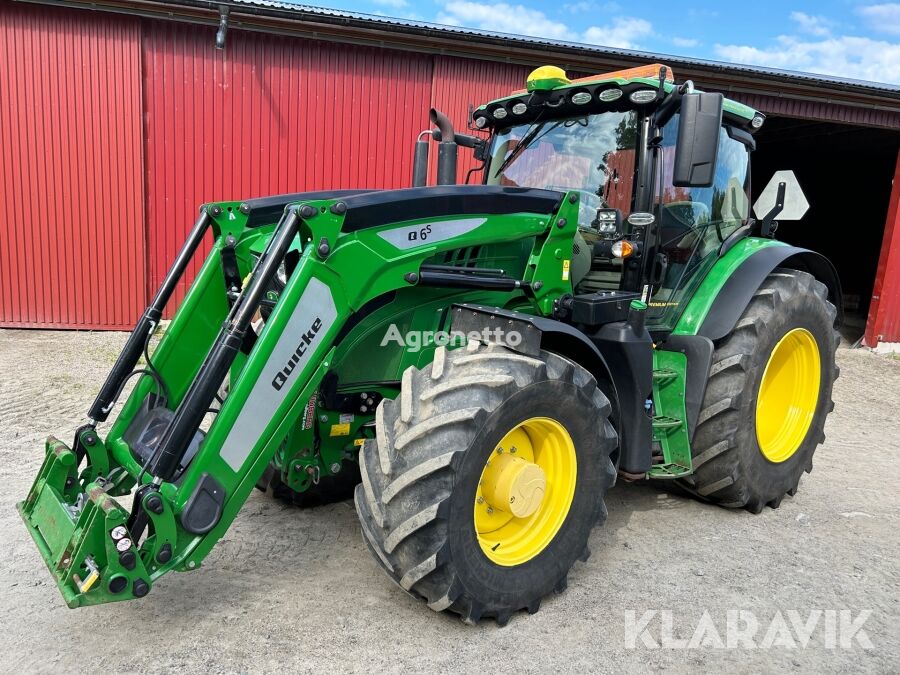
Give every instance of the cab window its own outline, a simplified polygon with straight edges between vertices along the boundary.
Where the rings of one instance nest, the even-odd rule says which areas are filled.
[[[717,253],[722,242],[746,221],[749,208],[749,150],[744,144],[731,138],[724,127],[720,132],[714,184],[707,188],[693,188],[675,187],[672,180],[679,118],[677,114],[664,129],[661,143],[658,149],[656,204],[659,250],[664,256],[665,273],[662,283],[655,288],[650,300],[650,323],[657,329],[672,329],[680,316],[685,304],[717,258]]]

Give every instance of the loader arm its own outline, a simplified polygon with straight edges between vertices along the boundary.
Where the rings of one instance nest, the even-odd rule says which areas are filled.
[[[295,445],[313,448],[323,441],[306,418],[354,315],[379,297],[419,286],[477,289],[499,294],[538,314],[551,314],[554,299],[573,291],[566,271],[577,221],[578,195],[541,190],[452,186],[306,199],[301,195],[286,205],[277,223],[261,214],[264,206],[253,201],[215,204],[204,207],[214,235],[213,247],[151,358],[156,374],[143,374],[104,439],[100,439],[95,418],[79,429],[73,447],[49,438],[45,462],[28,496],[17,506],[70,607],[141,597],[166,571],[195,569],[222,536],[288,435],[300,435]],[[442,253],[464,248],[525,241],[531,250],[518,274],[479,274],[476,266],[462,274],[427,263]],[[295,260],[279,293],[271,290],[279,267],[290,256]],[[108,399],[135,367],[133,363],[117,364],[119,384],[104,388]],[[129,509],[114,498],[134,492],[134,505]],[[230,389],[222,401],[218,393],[227,375]],[[136,445],[150,437],[154,441],[140,453]],[[268,312],[258,332],[262,309]],[[278,204],[264,204],[270,214]]]

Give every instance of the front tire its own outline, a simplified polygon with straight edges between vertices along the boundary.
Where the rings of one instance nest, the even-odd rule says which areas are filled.
[[[438,349],[430,368],[405,371],[399,398],[382,402],[377,412],[377,440],[366,442],[361,453],[362,482],[354,495],[365,541],[377,560],[395,582],[436,611],[448,610],[460,614],[467,623],[494,616],[501,625],[517,610],[537,611],[544,595],[565,589],[567,574],[576,560],[589,556],[587,544],[591,529],[607,517],[603,498],[616,476],[610,456],[617,444],[609,419],[610,405],[586,370],[559,356],[542,351],[539,359],[515,353],[501,347],[473,342],[465,350]],[[545,478],[540,496],[527,486],[541,483],[540,472]],[[492,526],[492,518],[505,514],[509,518]],[[490,476],[502,466],[503,477]]]
[[[808,273],[789,269],[776,269],[762,284],[730,334],[717,343],[707,387],[692,446],[694,475],[679,482],[682,487],[702,498],[726,507],[743,508],[757,514],[767,505],[777,509],[785,494],[795,495],[803,472],[811,472],[814,450],[825,438],[823,429],[827,415],[833,409],[832,388],[838,373],[834,357],[840,339],[835,327],[836,308],[827,300],[827,288]]]

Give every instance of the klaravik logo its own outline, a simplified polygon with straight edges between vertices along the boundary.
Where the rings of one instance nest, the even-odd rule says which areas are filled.
[[[322,320],[317,316],[308,330],[301,335],[301,340],[295,351],[291,356],[286,364],[276,375],[273,379],[271,384],[276,391],[280,391],[287,381],[297,365],[308,349],[316,337],[322,326]]]

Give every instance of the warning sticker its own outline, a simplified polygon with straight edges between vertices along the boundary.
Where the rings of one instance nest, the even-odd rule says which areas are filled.
[[[348,436],[350,433],[350,423],[343,423],[341,424],[335,424],[331,426],[330,433],[330,437],[343,436]]]
[[[317,395],[314,394],[309,400],[306,406],[301,429],[306,430],[311,428],[313,424],[317,399]]]
[[[365,438],[358,438],[353,441],[354,446],[363,446],[366,440]]]
[[[570,274],[570,260],[563,260],[562,277],[562,281],[568,281]]]
[[[339,421],[341,424],[352,423],[355,419],[355,415],[353,414],[344,413],[339,416]]]

